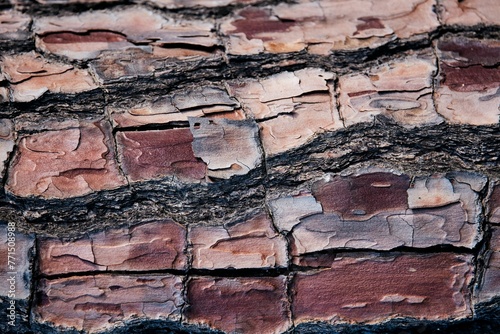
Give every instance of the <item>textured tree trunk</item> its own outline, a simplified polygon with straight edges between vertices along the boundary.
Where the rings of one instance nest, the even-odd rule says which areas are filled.
[[[0,222],[2,333],[37,333],[218,332],[238,333],[413,332],[493,333],[500,324],[500,170],[498,165],[500,98],[500,6],[496,0],[360,0],[356,1],[328,0],[265,1],[253,0],[10,0],[0,4]]]

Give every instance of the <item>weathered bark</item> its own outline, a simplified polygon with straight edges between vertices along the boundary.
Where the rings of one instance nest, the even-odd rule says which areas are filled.
[[[500,171],[497,160],[500,149],[500,7],[495,0],[344,1],[340,0],[212,0],[12,0],[0,6],[0,249],[7,254],[7,229],[15,223],[17,243],[17,327],[13,328],[0,318],[1,333],[70,333],[93,332],[120,333],[141,331],[279,333],[442,331],[492,333],[500,324],[500,244]],[[1,285],[1,309],[8,306],[7,290]],[[0,278],[8,277],[6,258],[1,258]]]

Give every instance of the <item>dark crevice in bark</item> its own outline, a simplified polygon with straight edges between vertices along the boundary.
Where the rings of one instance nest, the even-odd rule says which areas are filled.
[[[180,61],[171,59],[158,60],[152,72],[129,77],[101,79],[101,88],[78,94],[47,93],[30,103],[1,102],[0,117],[12,119],[19,124],[17,143],[7,159],[0,197],[0,220],[17,222],[19,231],[26,233],[37,232],[33,259],[31,294],[26,306],[31,321],[16,328],[16,333],[82,333],[75,330],[55,329],[49,325],[37,323],[32,313],[37,301],[36,292],[41,278],[54,279],[95,275],[131,275],[168,274],[182,276],[182,294],[185,301],[179,321],[138,319],[124,322],[122,327],[105,331],[118,334],[132,332],[159,333],[217,333],[209,328],[183,324],[188,306],[187,287],[189,278],[197,276],[224,277],[268,277],[287,276],[286,293],[291,313],[293,294],[292,282],[294,273],[321,270],[329,266],[310,266],[294,264],[291,238],[286,235],[289,266],[275,268],[219,269],[192,269],[191,245],[187,245],[188,263],[186,270],[100,271],[47,275],[41,274],[38,260],[40,236],[75,239],[108,228],[126,227],[154,219],[170,218],[190,228],[192,222],[214,226],[242,221],[264,210],[271,216],[270,210],[263,203],[273,195],[288,193],[300,186],[308,185],[324,173],[338,173],[369,164],[399,170],[413,176],[455,171],[468,171],[480,173],[490,178],[488,187],[479,193],[483,212],[488,215],[486,199],[491,192],[492,180],[499,178],[498,155],[500,148],[500,125],[480,126],[442,124],[409,129],[400,126],[383,116],[377,116],[374,121],[320,134],[302,146],[275,156],[266,157],[259,137],[258,144],[262,152],[262,165],[245,175],[206,184],[189,184],[172,177],[132,183],[115,190],[99,192],[76,198],[65,199],[19,198],[4,190],[21,136],[49,130],[42,127],[42,122],[111,120],[106,108],[110,106],[127,106],[133,97],[163,95],[209,84],[222,84],[224,80],[264,78],[277,73],[317,67],[336,73],[333,90],[339,111],[338,76],[365,70],[411,53],[433,48],[437,71],[433,74],[432,93],[435,97],[440,68],[435,43],[445,35],[500,39],[500,26],[477,25],[473,27],[443,26],[441,1],[437,0],[435,10],[442,26],[413,40],[397,39],[372,49],[366,48],[353,51],[334,51],[328,56],[311,55],[305,51],[282,54],[260,54],[248,56],[225,55],[223,46],[205,47],[183,43],[162,45],[168,48],[180,47],[185,49],[215,53],[210,59]],[[492,333],[500,326],[499,298],[475,306],[473,318],[450,321],[424,321],[416,319],[391,319],[378,325],[310,323],[294,325],[288,333],[396,333],[407,332],[430,333],[467,333],[471,332]],[[381,257],[408,254],[423,256],[427,254],[448,253],[474,255],[475,274],[469,288],[473,288],[482,280],[488,257],[491,232],[487,218],[483,215],[479,223],[484,235],[473,249],[444,245],[423,248],[401,247],[389,250],[355,249],[336,249],[304,254],[300,257],[324,256],[333,261],[337,256],[375,254]],[[114,9],[119,10],[138,1],[117,0],[103,3],[79,3],[67,5],[45,5],[29,1],[17,8],[35,17],[58,14],[75,14],[93,10]],[[163,15],[177,18],[222,19],[247,5],[241,4],[209,8],[187,8],[163,9],[151,2],[144,2],[140,5]],[[94,75],[107,67],[97,59],[72,60],[38,50],[47,58],[72,64],[81,69],[90,68]],[[0,53],[13,54],[36,49],[32,36],[22,41],[0,40]],[[188,122],[179,121],[166,124],[152,124],[114,128],[112,132],[162,130],[189,127]],[[335,158],[317,158],[316,155],[333,149],[349,151]],[[253,6],[260,7],[295,1],[262,0]],[[0,4],[0,9],[11,9],[11,4]],[[114,136],[113,147],[118,157],[117,143]],[[0,86],[8,87],[5,80]]]
[[[217,52],[221,52],[221,53],[225,52],[225,48],[222,46],[218,46],[206,47],[201,45],[197,45],[185,43],[167,43],[157,42],[158,46],[165,49],[176,48],[180,48],[186,50],[195,51],[199,51],[203,52],[216,54]],[[137,45],[141,45],[140,43],[132,42]],[[150,43],[146,43],[143,45],[147,45]]]
[[[91,116],[104,115],[104,93],[102,89],[98,88],[90,91],[76,94],[69,94],[45,93],[39,98],[31,102],[10,102],[7,108],[3,108],[0,112],[0,117],[13,119],[15,120],[19,119],[23,120],[23,116],[28,119],[33,118],[39,121],[42,117],[62,121],[68,119],[85,119]]]
[[[425,247],[401,246],[387,250],[378,250],[370,248],[336,248],[318,252],[301,254],[302,257],[324,255],[340,256],[343,254],[352,254],[359,253],[363,254],[374,253],[382,255],[387,255],[389,256],[394,253],[428,254],[441,253],[453,253],[472,254],[476,253],[481,246],[477,246],[472,249],[465,247],[459,247],[447,244],[434,245],[436,246]]]
[[[32,250],[31,269],[31,275],[32,277],[30,289],[30,296],[28,300],[29,324],[34,324],[35,320],[34,310],[36,306],[36,296],[38,289],[39,281],[40,275],[39,277],[40,267],[39,269],[40,264],[38,258],[40,255],[40,251],[39,238],[35,235],[34,246]]]
[[[188,268],[184,270],[172,269],[150,270],[117,270],[71,272],[60,274],[47,274],[39,273],[34,277],[38,280],[42,278],[53,280],[73,277],[102,276],[110,275],[135,276],[164,274],[178,276],[186,276],[186,278],[198,277],[202,276],[207,277],[222,277],[227,278],[250,277],[269,277],[288,276],[298,272],[309,272],[312,270],[320,270],[329,266],[306,266],[290,264],[286,267],[252,268],[243,268],[239,269],[231,268],[210,269]],[[333,262],[337,257],[357,255],[377,255],[377,259],[392,258],[403,255],[413,255],[424,256],[441,253],[468,254],[474,254],[473,250],[462,247],[456,247],[448,245],[440,245],[426,248],[399,247],[391,250],[355,249],[339,249],[303,254],[304,257],[311,256],[327,255],[329,261]],[[182,281],[186,284],[186,279]]]
[[[366,333],[375,334],[395,334],[408,333],[431,334],[435,333],[452,334],[488,333],[492,334],[496,332],[496,328],[500,324],[500,320],[493,310],[488,310],[483,316],[475,319],[468,318],[457,320],[445,321],[441,320],[437,321],[423,320],[411,318],[401,318],[391,319],[381,324],[355,324],[351,325],[347,324],[341,324],[333,325],[325,323],[314,322],[299,324],[290,333],[299,334],[326,333],[339,334],[362,334]]]
[[[340,77],[336,76],[333,82],[333,89],[331,93],[332,94],[335,101],[335,106],[332,105],[332,110],[338,110],[338,114],[339,118],[342,123],[344,129],[346,128],[345,121],[345,120],[340,110],[341,110],[340,93],[340,87],[339,78]]]
[[[52,16],[56,13],[63,15],[67,15],[79,13],[91,10],[95,10],[116,9],[114,8],[135,4],[134,0],[110,0],[112,1],[96,2],[79,2],[63,4],[40,4],[35,1],[29,4],[17,6],[17,9],[32,16]]]
[[[117,127],[113,128],[113,133],[116,134],[117,132],[138,131],[146,131],[163,130],[167,130],[181,128],[189,128],[189,122],[185,121],[174,121],[167,123],[154,123],[135,126],[123,127]]]
[[[117,165],[120,175],[124,176],[127,181],[127,188],[130,184],[129,178],[128,176],[124,171],[122,162],[120,158],[117,140],[116,136],[113,135],[110,139],[112,143],[113,156],[116,157]],[[110,128],[113,129],[112,126],[111,122],[109,120],[110,126]]]
[[[7,160],[4,162],[3,177],[1,181],[2,186],[0,190],[0,203],[2,202],[4,197],[5,197],[5,187],[9,176],[9,172],[11,164],[14,163],[15,155],[15,153],[18,147],[19,143],[19,139],[17,139],[14,145],[12,150],[9,154]],[[2,219],[2,217],[0,214],[0,219]],[[1,175],[0,175],[1,178],[3,176]]]
[[[288,304],[287,305],[287,309],[291,325],[292,325],[288,332],[294,328],[295,327],[293,309],[292,304],[293,306],[293,293],[294,295],[293,287],[293,283],[295,276],[296,275],[292,272],[287,275],[285,285],[285,295],[287,299]]]
[[[100,275],[100,276],[107,275],[121,275],[134,276],[145,275],[164,274],[180,276],[184,276],[189,271],[185,270],[167,269],[163,269],[161,270],[143,270],[139,271],[121,270],[97,271],[74,272],[70,272],[62,274],[47,275],[47,274],[40,273],[38,277],[52,280],[56,279],[60,279],[72,277],[82,277]]]
[[[477,297],[478,289],[482,284],[483,279],[488,263],[489,257],[491,253],[488,248],[489,248],[491,237],[491,229],[487,228],[481,241],[477,246],[478,250],[475,255],[474,263],[475,265],[475,274],[472,279],[470,286],[471,294],[472,298]],[[477,307],[472,309],[474,316],[476,316]]]
[[[309,174],[311,179],[313,175],[328,172],[340,172],[353,165],[369,161],[375,164],[388,164],[409,174],[421,175],[426,173],[447,172],[455,170],[468,170],[486,174],[487,176],[498,177],[495,153],[500,148],[495,144],[500,141],[491,139],[497,137],[498,127],[483,127],[447,125],[409,129],[402,128],[379,116],[374,122],[354,126],[347,129],[320,135],[309,143],[296,150],[268,159],[268,164],[270,168],[268,187],[295,187],[301,183],[297,177],[304,174]],[[330,148],[342,150],[348,149],[352,151],[341,157],[333,159],[314,159],[310,156],[315,153],[329,152]],[[278,172],[285,166],[289,166],[289,173],[285,175]],[[463,143],[466,137],[468,142]]]
[[[137,333],[160,334],[223,334],[224,332],[209,328],[207,326],[186,324],[180,321],[161,319],[160,320],[139,318],[123,321],[121,326],[107,330],[98,331],[101,334],[122,334]],[[85,332],[73,329],[54,327],[49,324],[41,324],[37,323],[31,328],[16,328],[16,331],[10,332],[2,332],[6,334],[38,334],[42,333],[47,334],[81,334]]]
[[[184,302],[181,308],[181,314],[180,323],[184,322],[184,320],[187,308],[189,308],[188,287],[190,277],[187,273],[190,267],[192,269],[193,258],[192,249],[192,245],[188,239],[186,243],[185,250],[187,257],[186,274],[182,278],[182,292],[181,292]],[[186,238],[190,232],[190,228],[188,225],[187,230]]]
[[[28,52],[35,49],[35,42],[33,38],[27,38],[23,40],[19,40],[3,39],[0,36],[0,53],[4,55],[13,54],[24,52]]]
[[[41,4],[36,2],[18,6],[17,9],[32,15],[54,15],[54,13],[67,14],[77,14],[84,11],[95,10],[115,9],[127,6],[134,5],[141,6],[167,14],[176,14],[193,18],[203,19],[210,18],[221,18],[249,5],[243,4],[232,4],[224,6],[208,7],[200,6],[192,7],[164,8],[161,4],[157,4],[153,1],[143,0],[111,0],[104,2],[86,2],[63,4]],[[294,0],[261,0],[251,5],[261,7],[275,5],[282,3],[294,3]],[[7,3],[4,7],[8,8],[10,7]]]
[[[321,134],[304,146],[267,159],[264,166],[251,170],[248,174],[205,184],[191,184],[179,181],[171,177],[159,180],[137,182],[115,190],[97,192],[81,197],[62,200],[34,198],[20,198],[7,193],[7,200],[16,207],[33,226],[24,232],[46,233],[50,235],[69,236],[118,225],[122,223],[154,218],[171,218],[185,224],[194,219],[211,225],[227,223],[248,215],[259,210],[267,192],[284,192],[327,173],[338,173],[362,163],[395,168],[410,175],[420,175],[461,170],[480,173],[488,177],[496,178],[500,176],[497,166],[497,153],[500,149],[499,128],[482,126],[444,125],[411,129],[402,128],[379,116],[375,122],[352,126],[347,129]],[[335,158],[315,158],[314,154],[328,152],[333,148],[350,152]],[[288,173],[280,172],[284,167]]]
[[[474,258],[473,264],[474,262],[475,275],[473,275],[469,286],[471,299],[477,297],[477,290],[480,286],[487,267],[487,263],[488,259],[490,242],[492,235],[487,213],[487,204],[486,202],[492,190],[492,182],[488,182],[484,188],[479,193],[479,199],[482,209],[479,223],[480,229],[484,234],[475,247]],[[476,309],[472,308],[473,315],[476,316]]]
[[[210,83],[225,80],[247,77],[257,78],[266,77],[286,70],[291,71],[311,67],[319,67],[340,75],[362,70],[389,60],[393,60],[404,55],[407,51],[417,51],[430,47],[433,41],[449,33],[453,33],[478,38],[500,38],[500,27],[487,27],[479,26],[471,29],[462,29],[450,27],[439,28],[428,37],[415,41],[396,40],[374,49],[367,48],[353,51],[334,51],[331,55],[326,57],[310,55],[304,51],[288,54],[261,54],[249,56],[228,56],[229,63],[224,62],[222,58],[214,62],[205,60],[197,61],[171,61],[165,63],[165,68],[156,68],[157,77],[153,78],[151,73],[144,77],[135,78],[109,79],[105,84],[106,90],[105,94],[111,98],[110,102],[116,100],[118,96],[124,94],[128,96],[146,94],[153,90],[167,93],[174,87],[179,88],[192,87],[193,83],[202,84],[203,80]],[[102,110],[104,106],[104,95],[98,90],[72,95],[46,93],[40,98],[30,103],[8,103],[9,108],[0,113],[1,117],[14,118],[25,113],[53,114],[57,111],[72,115],[82,114],[77,117],[85,118],[87,114],[95,113],[95,109]],[[77,67],[82,68],[86,67],[85,63],[94,64],[95,60],[90,60]],[[292,65],[280,65],[286,60],[292,60]],[[68,60],[63,57],[55,57],[61,59]],[[133,84],[128,81],[133,80]]]

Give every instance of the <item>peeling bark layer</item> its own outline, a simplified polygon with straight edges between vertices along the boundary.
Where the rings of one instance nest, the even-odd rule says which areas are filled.
[[[411,332],[496,333],[500,300],[500,171],[498,167],[500,99],[500,7],[495,0],[353,0],[209,0],[11,0],[0,4],[0,250],[0,304],[3,311],[15,302],[14,328],[5,317],[0,320],[1,333],[107,333],[154,332],[224,333],[390,333]]]

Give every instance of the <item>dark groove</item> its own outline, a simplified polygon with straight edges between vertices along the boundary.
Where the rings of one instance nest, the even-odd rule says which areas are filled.
[[[36,260],[38,259],[40,253],[39,248],[39,238],[35,234],[34,246],[32,252],[33,252],[32,257],[31,264],[32,262],[31,269],[31,278],[30,295],[28,301],[28,312],[29,325],[35,322],[34,316],[34,312],[36,304],[36,299],[35,297],[37,293],[39,281],[39,268],[40,262]]]
[[[117,132],[138,131],[143,131],[164,130],[168,130],[180,128],[189,128],[189,122],[185,121],[173,121],[175,122],[163,123],[153,123],[134,126],[122,127],[113,127],[113,134],[116,134]],[[178,113],[181,114],[181,112]]]
[[[110,227],[123,227],[154,219],[172,218],[185,226],[194,221],[209,225],[231,224],[266,208],[263,204],[270,191],[285,191],[305,184],[302,174],[311,179],[325,173],[337,173],[364,163],[392,166],[411,175],[455,171],[474,171],[491,178],[499,178],[500,125],[486,126],[455,125],[445,124],[406,129],[379,115],[374,121],[317,136],[303,146],[263,160],[262,165],[244,176],[202,185],[186,184],[167,178],[128,185],[116,190],[99,192],[76,198],[63,199],[18,198],[4,191],[19,139],[7,159],[0,194],[0,220],[15,221],[20,232],[36,234],[32,257],[30,297],[26,304],[30,322],[15,329],[15,334],[62,333],[81,334],[75,330],[57,328],[38,323],[34,316],[40,279],[58,279],[96,275],[174,275],[183,277],[183,296],[185,301],[188,278],[195,276],[222,277],[226,278],[287,276],[286,295],[291,304],[293,297],[291,278],[295,273],[322,269],[291,264],[286,267],[233,269],[193,269],[189,261],[186,270],[168,269],[132,271],[92,271],[51,275],[41,274],[39,266],[40,236],[50,236],[75,238]],[[111,105],[130,102],[130,97],[155,94],[168,94],[175,90],[241,78],[261,78],[287,70],[292,71],[310,67],[318,67],[336,73],[335,89],[340,75],[364,70],[383,62],[402,57],[408,52],[421,51],[431,47],[436,40],[450,34],[496,39],[500,39],[500,26],[479,25],[468,27],[439,25],[434,31],[421,35],[419,40],[394,40],[374,49],[367,48],[348,51],[332,51],[329,56],[315,56],[303,51],[284,54],[263,54],[244,56],[227,55],[227,63],[225,58],[193,61],[165,60],[153,72],[138,78],[109,80],[93,91],[76,94],[60,94],[48,93],[29,103],[2,102],[0,116],[18,121],[24,117],[35,125],[44,120],[110,120],[104,109]],[[286,333],[455,333],[495,333],[500,326],[499,297],[489,302],[475,305],[474,318],[455,320],[426,321],[408,318],[389,320],[377,325],[309,323],[294,325]],[[388,250],[337,248],[306,254],[302,256],[326,255],[333,259],[337,256],[369,254],[381,257],[402,255],[423,256],[444,253],[473,255],[476,271],[470,289],[482,280],[492,234],[485,216],[486,198],[491,190],[487,187],[479,195],[483,204],[480,224],[485,236],[472,249],[450,245],[439,245],[423,248],[403,246]],[[15,7],[36,19],[45,15],[77,14],[97,10],[119,10],[135,4],[136,0],[115,0],[110,2],[43,5],[31,0]],[[184,324],[184,306],[180,321],[136,319],[103,333],[220,333],[203,327]],[[240,4],[210,8],[190,8],[164,9],[149,0],[140,5],[164,16],[192,19],[222,19],[247,5]],[[34,37],[23,41],[0,40],[0,53],[11,54],[35,50]],[[151,124],[119,128],[113,128],[113,132],[163,130],[189,127],[189,122],[173,122],[166,124]],[[206,47],[184,43],[162,44],[166,48],[182,48],[213,53],[225,52],[224,46]],[[355,148],[349,153],[334,159],[311,159],[312,155],[334,148]],[[96,64],[96,60],[69,60],[64,57],[41,52],[46,58],[65,62],[84,69]],[[262,7],[296,1],[262,0],[253,6]],[[18,131],[19,136],[45,131],[36,127]],[[288,259],[292,262],[290,237],[286,237]],[[415,159],[394,158],[399,154],[413,154]],[[12,9],[13,5],[1,2],[0,9]],[[281,61],[294,60],[294,65],[280,66]],[[279,172],[282,167],[290,168],[286,175]],[[440,8],[434,8],[440,20]],[[386,142],[390,143],[390,147],[381,147]],[[4,81],[0,85],[5,87],[9,84]]]
[[[327,173],[338,173],[350,167],[368,162],[376,165],[390,166],[410,175],[432,174],[437,172],[468,171],[479,173],[489,178],[499,178],[497,154],[500,150],[500,135],[499,126],[487,127],[442,124],[437,126],[408,129],[401,127],[382,117],[377,117],[375,122],[356,125],[343,130],[321,134],[304,146],[267,159],[261,167],[251,170],[248,174],[206,184],[193,184],[176,181],[169,177],[159,180],[146,181],[124,186],[116,190],[102,191],[76,198],[62,199],[20,198],[7,193],[7,201],[19,209],[32,225],[26,232],[34,232],[51,235],[68,236],[141,220],[171,218],[182,224],[195,220],[213,225],[229,223],[244,216],[241,207],[251,212],[260,208],[267,192],[271,190],[278,191],[294,188],[304,183],[303,174],[310,180]],[[350,153],[334,158],[323,159],[310,158],[313,154],[327,152],[333,147],[339,149],[349,149]],[[139,130],[169,129],[169,127],[147,126]],[[404,159],[393,154],[413,154],[416,158]],[[393,143],[388,147],[380,147],[383,142]],[[281,168],[287,168],[288,174],[280,173]],[[431,164],[425,157],[433,158]],[[121,131],[138,129],[117,129]]]
[[[187,50],[204,52],[211,53],[215,53],[218,51],[225,52],[225,48],[221,45],[211,46],[213,47],[207,47],[202,45],[185,43],[175,43],[157,42],[158,46],[165,49],[178,48],[187,49]],[[141,45],[141,43],[137,43],[131,42],[137,45]],[[149,43],[145,43],[145,45],[149,45]]]
[[[84,277],[97,275],[104,276],[129,276],[152,275],[164,274],[171,275],[192,277],[201,276],[230,278],[249,277],[268,277],[287,276],[299,272],[305,272],[321,268],[317,267],[304,266],[289,264],[288,267],[250,268],[234,269],[236,268],[208,269],[190,268],[185,270],[173,269],[137,270],[114,270],[71,272],[59,274],[46,274],[40,273],[36,278],[52,279],[61,279],[73,277]],[[425,248],[399,247],[389,250],[359,249],[344,249],[336,248],[318,252],[304,254],[301,256],[307,256],[325,254],[331,256],[333,261],[337,256],[341,256],[359,254],[367,254],[378,255],[378,257],[392,257],[404,255],[420,255],[424,256],[442,253],[465,254],[474,254],[473,250],[463,247],[457,247],[449,245],[439,245]]]

